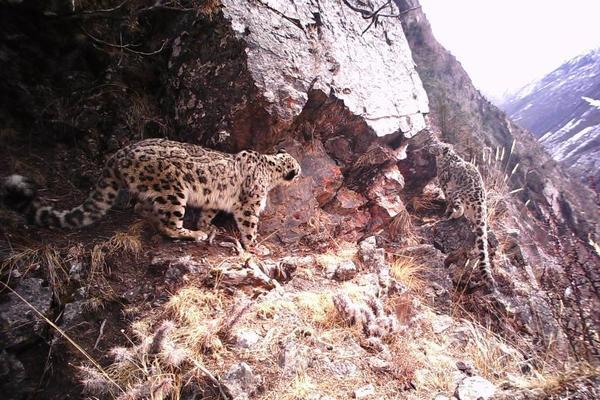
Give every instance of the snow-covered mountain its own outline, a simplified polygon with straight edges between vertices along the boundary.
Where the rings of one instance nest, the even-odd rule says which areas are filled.
[[[573,58],[540,80],[530,83],[504,100],[500,106],[518,124],[532,131],[550,152],[556,160],[561,161],[584,179],[588,181],[590,176],[595,178],[596,184],[600,183],[600,94],[600,48]]]

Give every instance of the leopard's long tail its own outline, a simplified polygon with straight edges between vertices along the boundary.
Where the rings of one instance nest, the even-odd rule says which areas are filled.
[[[497,286],[496,282],[491,272],[491,268],[488,245],[487,216],[487,210],[484,201],[482,206],[477,210],[476,217],[476,243],[479,253],[479,268],[484,278],[488,283],[492,290],[496,290]]]
[[[6,177],[0,185],[0,198],[4,205],[26,216],[29,223],[50,227],[71,228],[77,228],[89,225],[103,217],[116,201],[117,194],[122,185],[120,181],[109,168],[105,168],[95,187],[82,204],[71,209],[65,210],[57,209],[38,197],[35,184],[29,179],[20,175],[13,175]]]

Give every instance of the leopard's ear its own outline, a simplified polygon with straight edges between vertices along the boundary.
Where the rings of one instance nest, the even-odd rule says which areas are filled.
[[[287,151],[284,149],[279,149],[277,152],[277,154],[287,154]]]

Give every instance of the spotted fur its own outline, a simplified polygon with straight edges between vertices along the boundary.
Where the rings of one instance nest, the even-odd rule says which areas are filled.
[[[436,157],[437,173],[440,185],[446,197],[448,204],[446,211],[446,217],[453,219],[459,218],[464,215],[470,223],[476,233],[476,243],[479,253],[479,267],[483,276],[494,290],[496,287],[496,283],[491,273],[488,245],[488,233],[487,216],[486,193],[482,178],[476,166],[464,160],[447,144],[439,142],[430,146],[429,151]]]
[[[206,229],[212,229],[211,221],[219,210],[232,213],[241,234],[242,245],[250,249],[255,243],[259,216],[266,204],[268,192],[279,184],[293,182],[301,173],[300,165],[292,156],[283,151],[273,155],[262,154],[254,151],[242,151],[236,154],[229,154],[211,150],[195,145],[162,139],[149,139],[135,143],[116,152],[107,162],[95,187],[82,204],[69,210],[58,210],[37,197],[33,183],[26,178],[16,175],[5,178],[2,187],[2,195],[5,204],[26,215],[31,222],[43,226],[74,228],[86,226],[100,219],[115,202],[120,189],[126,189],[137,201],[135,211],[150,219],[162,233],[171,238],[202,240],[207,238]],[[186,206],[194,206],[203,209],[198,231],[182,227]]]

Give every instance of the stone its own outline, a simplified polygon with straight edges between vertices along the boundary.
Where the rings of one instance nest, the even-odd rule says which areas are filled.
[[[422,272],[426,286],[424,294],[436,304],[444,304],[449,303],[450,299],[449,292],[453,287],[452,281],[444,264],[446,256],[439,250],[432,245],[428,244],[406,247],[397,250],[400,256],[411,258],[416,262],[428,266]]]
[[[334,363],[331,367],[332,371],[336,374],[340,376],[349,377],[354,376],[357,374],[358,368],[356,365],[350,362],[341,362],[337,363]]]
[[[235,335],[235,343],[237,347],[241,348],[248,349],[254,346],[262,338],[259,334],[252,330],[240,330]]]
[[[375,393],[375,388],[373,384],[370,384],[357,389],[353,392],[353,397],[356,399],[364,399],[373,396]]]
[[[352,279],[358,273],[357,268],[353,261],[349,260],[345,260],[340,263],[337,267],[334,274],[334,279],[341,281],[346,281]]]
[[[378,357],[371,356],[368,360],[369,367],[376,372],[389,372],[391,368],[390,363]]]
[[[433,226],[433,243],[435,247],[446,254],[452,253],[461,250],[469,249],[473,247],[475,243],[475,236],[468,223],[465,218],[458,218],[460,219],[444,220],[437,223]]]
[[[368,201],[365,197],[358,193],[345,187],[341,187],[337,192],[335,197],[333,201],[333,204],[329,205],[329,209],[335,212],[340,215],[347,215],[356,212],[358,208],[366,204]]]
[[[396,165],[391,165],[381,172],[373,181],[370,185],[368,190],[366,196],[371,202],[370,212],[372,217],[375,221],[376,226],[389,222],[394,217],[402,212],[407,212],[399,194],[404,187],[404,180]]]
[[[297,158],[301,165],[302,175],[300,179],[292,185],[284,187],[277,187],[270,192],[267,206],[261,217],[259,227],[261,234],[266,235],[273,234],[283,242],[287,244],[296,242],[307,235],[306,225],[312,220],[328,221],[319,214],[323,213],[320,207],[331,201],[336,195],[343,182],[343,176],[341,170],[327,154],[320,142],[307,149],[302,147],[298,141],[289,141],[281,145],[293,156]],[[333,225],[327,227],[333,230]]]
[[[310,350],[306,345],[298,344],[292,341],[288,341],[283,347],[278,356],[278,364],[283,371],[285,375],[291,376],[299,371],[304,370],[307,368],[310,362]]]
[[[431,324],[432,330],[435,334],[440,334],[442,333],[452,326],[453,322],[453,320],[450,316],[444,315],[439,315],[441,316],[437,316],[431,320]]]
[[[83,321],[84,305],[84,301],[77,301],[65,304],[61,318],[61,323],[60,325],[63,330],[67,331],[74,326],[79,323]]]
[[[385,264],[385,252],[382,248],[378,248],[375,236],[371,236],[359,242],[359,254],[364,264],[370,267],[376,267],[379,265]]]
[[[2,350],[0,353],[0,393],[3,393],[4,399],[9,400],[15,400],[28,398],[28,395],[36,388],[22,384],[26,381],[27,375],[23,363],[13,354]]]
[[[18,348],[34,342],[40,338],[46,331],[47,324],[33,309],[17,297],[16,293],[8,293],[5,300],[0,305],[0,348]],[[43,280],[36,278],[28,278],[21,281],[14,290],[40,312],[41,314],[51,318],[52,290],[48,287],[43,285]]]
[[[475,373],[475,369],[472,363],[467,361],[468,362],[462,361],[456,361],[456,366],[458,370],[464,373],[468,376],[473,376]]]
[[[232,366],[223,377],[222,381],[223,385],[229,393],[233,400],[247,400],[257,391],[262,382],[262,379],[254,374],[250,366],[244,362],[242,362]]]
[[[496,393],[496,387],[491,382],[479,376],[465,377],[458,385],[455,392],[455,396],[460,400],[488,400]]]

